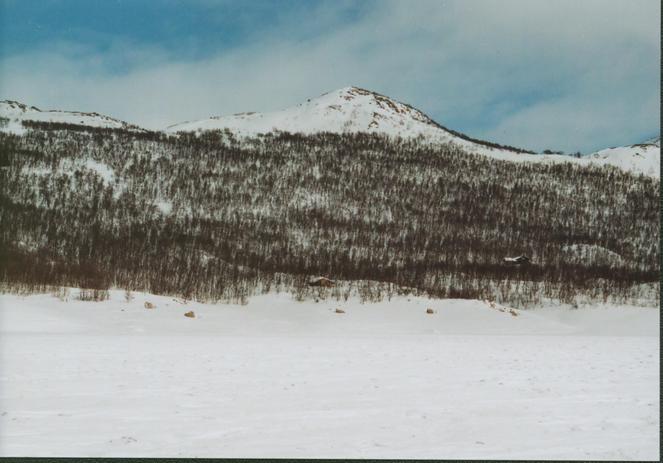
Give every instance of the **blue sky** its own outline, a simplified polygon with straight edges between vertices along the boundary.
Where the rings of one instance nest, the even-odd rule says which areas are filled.
[[[278,32],[295,40],[304,40],[318,34],[323,34],[331,28],[357,19],[362,10],[374,2],[327,2],[311,0],[239,0],[233,1],[153,0],[3,0],[2,18],[3,34],[2,52],[5,56],[40,48],[54,40],[76,42],[83,40],[100,51],[105,51],[119,40],[137,44],[158,46],[169,50],[175,58],[202,59],[251,42],[254,37],[268,31]],[[308,27],[304,18],[309,11],[317,11],[325,5],[335,5],[335,15],[322,23],[318,20],[314,28]]]
[[[660,3],[656,0],[368,0],[364,1],[258,0],[231,1],[119,0],[0,0],[0,99],[14,99],[41,107],[101,112],[151,128],[159,128],[180,121],[251,110],[264,111],[286,107],[335,88],[358,84],[419,108],[444,125],[476,137],[540,150],[550,148],[585,152],[609,146],[632,143],[659,133],[660,121]]]

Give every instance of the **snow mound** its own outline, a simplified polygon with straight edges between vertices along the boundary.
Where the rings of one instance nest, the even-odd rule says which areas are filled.
[[[139,127],[120,120],[94,112],[90,113],[55,110],[48,110],[44,111],[34,106],[30,106],[14,101],[8,100],[0,101],[0,118],[6,119],[5,123],[0,125],[0,130],[20,134],[24,132],[23,121],[27,121],[60,123],[99,128],[124,129],[139,131],[145,131]]]
[[[626,146],[604,149],[586,156],[592,162],[607,165],[611,165],[622,169],[650,176],[660,177],[660,137],[656,137],[642,143]]]

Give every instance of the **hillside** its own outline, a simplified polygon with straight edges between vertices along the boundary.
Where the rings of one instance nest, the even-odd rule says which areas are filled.
[[[284,134],[238,140],[220,131],[177,135],[33,123],[23,135],[0,133],[0,224],[2,228],[2,281],[15,286],[59,285],[106,288],[112,285],[166,294],[237,300],[275,288],[291,288],[304,297],[312,295],[305,282],[310,275],[326,275],[355,283],[355,289],[370,300],[407,287],[439,297],[495,298],[525,307],[547,298],[569,301],[579,298],[656,302],[659,266],[659,210],[659,179],[635,176],[616,168],[568,163],[507,163],[466,152],[453,144],[429,144],[364,133],[296,135]],[[528,266],[504,267],[503,257],[526,253],[534,263]],[[336,297],[344,297],[346,287],[335,288]]]

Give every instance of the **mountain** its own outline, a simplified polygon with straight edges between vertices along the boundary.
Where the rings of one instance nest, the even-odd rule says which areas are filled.
[[[425,114],[409,105],[371,91],[351,86],[329,92],[300,104],[283,110],[263,113],[249,112],[217,117],[172,125],[166,128],[167,133],[188,132],[198,132],[227,129],[239,136],[253,136],[278,131],[307,134],[326,132],[339,133],[378,133],[396,137],[410,138],[421,137],[427,141],[437,143],[445,143],[452,142],[466,150],[486,154],[512,154],[533,153],[526,150],[475,139],[442,126]]]
[[[487,156],[469,154],[457,144],[408,141],[365,132],[296,134],[278,133],[243,141],[215,131],[183,132],[177,135],[120,128],[110,129],[72,124],[25,120],[21,133],[0,133],[0,285],[21,290],[49,285],[104,289],[112,286],[206,300],[239,300],[274,289],[292,291],[299,300],[318,290],[307,285],[310,276],[322,275],[352,285],[330,288],[339,298],[357,289],[365,299],[376,300],[412,288],[437,297],[499,299],[521,307],[552,299],[572,303],[577,297],[633,302],[658,296],[659,242],[659,178],[637,175],[587,160],[552,154],[559,162],[498,162]],[[504,256],[529,256],[531,265],[504,266]],[[514,158],[541,159],[545,156],[511,153]],[[440,130],[419,117],[426,130]],[[20,114],[39,110],[19,107]],[[406,117],[418,118],[413,109]]]
[[[248,112],[171,125],[164,130],[165,134],[199,133],[228,130],[237,137],[255,137],[262,134],[282,132],[297,133],[307,135],[323,133],[350,134],[362,133],[387,135],[391,138],[417,139],[426,144],[438,145],[452,143],[464,151],[504,161],[547,163],[569,162],[582,165],[592,164],[613,166],[630,172],[656,177],[660,177],[660,136],[635,145],[606,149],[581,157],[557,154],[538,154],[527,150],[476,139],[440,125],[427,115],[409,105],[371,91],[352,86],[330,92],[284,110],[262,113]],[[143,128],[101,114],[52,110],[46,111],[14,101],[1,101],[0,106],[0,131],[23,133],[26,126],[47,123],[57,123],[84,127],[118,129],[146,132]]]
[[[660,136],[633,145],[604,149],[589,155],[586,158],[592,161],[607,165],[611,165],[625,170],[652,176],[660,176]]]
[[[466,151],[505,161],[550,163],[569,162],[585,165],[589,164],[612,165],[625,170],[652,176],[659,176],[660,154],[660,142],[655,139],[629,147],[605,150],[580,158],[564,155],[538,154],[527,150],[476,139],[440,125],[427,115],[411,106],[372,91],[350,86],[333,91],[284,110],[263,113],[248,112],[176,124],[165,128],[166,133],[199,132],[227,130],[240,137],[252,137],[277,131],[294,133],[311,134],[326,132],[339,133],[377,133],[394,137],[419,138],[429,143],[453,143]]]
[[[24,125],[28,125],[32,122],[40,123],[47,122],[99,128],[120,129],[139,131],[145,131],[139,127],[120,120],[109,117],[95,112],[91,113],[67,111],[55,110],[41,110],[34,106],[29,106],[16,101],[5,100],[0,102],[0,130],[17,133],[22,133],[25,129]],[[1,119],[5,119],[3,125]]]

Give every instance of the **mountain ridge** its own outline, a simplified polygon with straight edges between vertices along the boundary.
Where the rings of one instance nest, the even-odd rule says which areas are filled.
[[[591,162],[597,162],[614,166],[624,170],[638,172],[647,175],[656,176],[660,176],[660,137],[655,137],[638,143],[630,145],[607,148],[589,154],[583,157]]]
[[[410,105],[373,91],[354,86],[349,86],[328,92],[286,109],[268,112],[245,112],[174,124],[159,132],[174,135],[186,132],[198,134],[209,131],[229,131],[240,138],[260,136],[268,133],[283,132],[310,134],[327,132],[336,133],[376,133],[394,137],[417,139],[434,144],[453,143],[465,151],[487,156],[499,160],[515,162],[565,162],[610,165],[639,174],[660,177],[660,136],[631,145],[608,148],[578,157],[556,154],[538,154],[528,150],[477,139],[441,125],[429,116]],[[12,100],[0,101],[0,130],[21,134],[33,123],[65,124],[59,128],[64,128],[68,125],[97,128],[120,129],[142,132],[149,131],[136,125],[94,112],[44,110]]]
[[[137,131],[147,131],[136,125],[105,115],[95,112],[88,112],[57,110],[42,110],[35,106],[31,106],[14,100],[4,100],[0,102],[0,117],[8,120],[7,127],[10,131],[22,132],[23,128],[23,121],[34,122],[41,122],[67,124],[89,127],[107,128],[114,129],[123,129]]]

